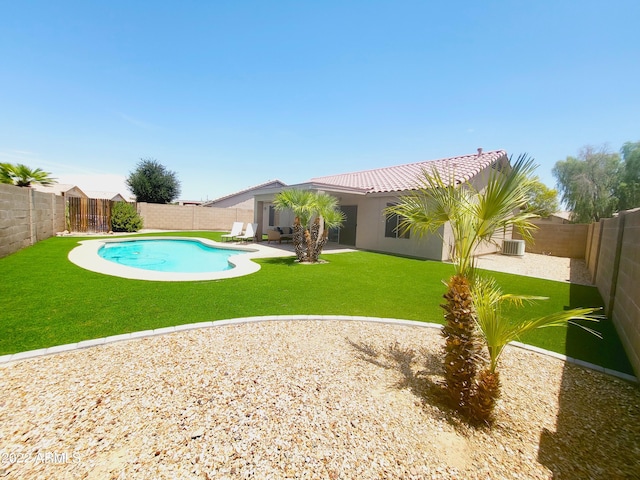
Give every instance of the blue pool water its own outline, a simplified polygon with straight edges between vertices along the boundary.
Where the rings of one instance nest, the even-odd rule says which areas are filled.
[[[223,271],[234,267],[228,261],[229,257],[243,252],[226,249],[221,249],[205,245],[197,241],[172,239],[160,240],[143,240],[116,242],[110,242],[101,247],[98,252],[99,256],[106,260],[131,267],[153,271],[194,273]]]

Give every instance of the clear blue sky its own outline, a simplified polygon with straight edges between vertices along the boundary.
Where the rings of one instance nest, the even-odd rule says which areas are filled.
[[[178,174],[184,199],[211,199],[276,178],[290,184],[315,177],[476,152],[477,147],[507,150],[513,156],[527,151],[539,164],[538,174],[546,184],[553,187],[552,166],[586,145],[608,144],[616,152],[625,141],[640,141],[640,0],[625,1],[333,1],[7,1],[0,2],[0,161],[36,166],[90,190],[99,189],[73,180],[97,182],[104,189],[115,189],[142,158],[152,157]]]

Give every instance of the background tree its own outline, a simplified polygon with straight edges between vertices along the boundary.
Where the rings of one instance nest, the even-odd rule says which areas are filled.
[[[616,210],[617,202],[616,191],[619,185],[620,159],[619,154],[609,152],[606,146],[598,148],[587,146],[581,149],[577,158],[569,156],[566,160],[557,162],[552,171],[557,180],[562,199],[572,213],[572,221],[579,223],[587,223],[596,222],[603,218],[611,217]]]
[[[619,204],[618,203],[619,210],[625,210],[640,207],[640,142],[626,142],[621,149],[621,153],[623,160],[623,164],[620,174],[620,182],[618,186],[617,193]]]
[[[139,202],[166,204],[177,198],[180,193],[180,184],[175,172],[169,170],[154,159],[149,158],[147,159],[141,159],[137,166],[135,171],[131,173],[126,180],[126,184]]]
[[[56,183],[56,179],[51,177],[51,173],[43,171],[40,168],[32,169],[23,164],[19,164],[15,165],[7,163],[0,163],[0,183],[4,183],[11,184],[22,187],[30,187],[32,184],[49,185]]]
[[[277,210],[292,210],[295,215],[293,241],[298,262],[314,263],[318,261],[319,255],[327,241],[329,229],[341,226],[344,220],[344,213],[339,210],[337,199],[325,193],[321,193],[308,190],[294,189],[281,191],[274,199],[274,204]]]
[[[541,217],[547,217],[559,211],[558,193],[557,190],[549,188],[536,177],[531,185],[531,190],[528,196],[526,211],[540,216]]]

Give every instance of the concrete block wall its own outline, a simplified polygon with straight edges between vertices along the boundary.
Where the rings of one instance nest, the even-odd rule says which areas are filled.
[[[37,242],[53,236],[56,232],[64,230],[64,198],[50,193],[38,192],[26,187],[17,187],[12,185],[0,184],[0,258],[8,255]]]
[[[605,306],[605,313],[614,323],[636,375],[640,378],[640,208],[632,211],[620,212],[616,218],[604,219],[590,225],[571,224],[539,225],[540,229],[534,232],[535,243],[526,247],[526,252],[550,254],[556,256],[575,258],[584,258],[594,283],[603,299]],[[515,231],[512,238],[521,238]]]
[[[620,262],[617,279],[612,315],[613,319],[635,371],[640,377],[640,210],[628,213],[624,218],[624,228],[621,241],[620,258],[625,260]]]
[[[539,227],[533,234],[534,242],[526,244],[525,251],[530,253],[551,255],[561,257],[581,259],[585,257],[585,253],[588,235],[589,225],[585,224],[553,224],[532,222]],[[513,231],[513,239],[523,239],[517,231]]]
[[[590,224],[589,227],[587,242],[587,247],[585,253],[585,261],[592,279],[596,277],[600,244],[600,237],[602,224],[599,222]]]
[[[601,220],[601,240],[600,244],[598,265],[594,281],[604,301],[607,315],[610,313],[615,292],[615,286],[617,278],[619,255],[619,238],[621,234],[622,220],[622,216],[616,218]]]
[[[254,222],[253,210],[245,209],[223,208],[187,206],[138,203],[137,208],[139,213],[143,220],[143,228],[148,229],[229,231],[234,221],[241,221],[245,223]]]

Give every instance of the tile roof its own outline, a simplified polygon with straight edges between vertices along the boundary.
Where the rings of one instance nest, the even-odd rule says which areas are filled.
[[[430,172],[434,167],[444,180],[451,178],[455,174],[456,183],[460,183],[470,179],[487,167],[495,163],[500,159],[506,157],[506,151],[500,150],[485,152],[478,148],[478,153],[396,166],[380,168],[371,170],[312,178],[310,182],[356,189],[370,193],[392,192],[415,189],[417,185],[416,179],[425,171]]]

